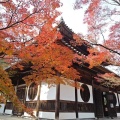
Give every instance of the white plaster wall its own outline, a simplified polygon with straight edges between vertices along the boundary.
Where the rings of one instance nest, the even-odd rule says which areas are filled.
[[[51,119],[55,119],[55,112],[46,112],[40,111],[38,117],[39,115],[39,118]],[[27,117],[31,117],[28,113],[24,112],[24,116]],[[33,113],[36,117],[36,111],[33,111]]]
[[[67,120],[72,119],[76,119],[76,113],[74,112],[64,113],[60,112],[59,115],[59,119],[69,119]]]
[[[43,83],[42,82],[41,87],[40,100],[55,100],[56,98],[56,86],[53,86],[49,87],[47,83]]]
[[[117,117],[120,117],[120,113],[117,113]]]
[[[5,104],[0,104],[0,113],[3,113],[4,111]]]
[[[60,84],[60,100],[66,100],[71,101],[75,101],[75,88],[68,85],[66,85]]]
[[[94,113],[78,113],[79,118],[95,118],[95,117]]]
[[[118,94],[119,101],[120,103],[120,94]]]
[[[80,89],[77,89],[78,102],[84,102],[81,97],[80,93]]]
[[[11,115],[12,114],[12,110],[10,110],[6,109],[5,112],[6,114],[10,114]]]
[[[93,95],[92,86],[87,84],[86,85],[88,86],[90,93],[90,98],[88,102],[86,103],[93,103]],[[80,90],[81,89],[77,89],[78,101],[79,102],[84,102],[81,97]],[[82,82],[81,85],[83,84]]]
[[[30,117],[30,115],[28,113],[24,112],[24,116],[26,117]]]
[[[42,83],[41,86],[40,90],[41,88],[40,92],[41,90],[40,95],[40,100],[55,100],[56,98],[56,86],[53,86],[49,87],[47,83]],[[28,96],[29,87],[28,86],[27,91],[26,101],[31,101]],[[36,101],[38,97],[38,91],[37,93],[37,94],[34,100],[32,101]],[[39,90],[40,85],[39,87],[38,85],[38,90]]]
[[[25,112],[24,111],[24,116],[27,117],[31,117],[31,115]],[[33,111],[33,115],[37,116],[36,115],[36,111]]]
[[[39,114],[39,118],[54,119],[55,119],[55,112],[46,112],[40,111]]]
[[[117,106],[119,106],[118,100],[117,93],[114,93],[116,97],[117,102],[116,105]]]

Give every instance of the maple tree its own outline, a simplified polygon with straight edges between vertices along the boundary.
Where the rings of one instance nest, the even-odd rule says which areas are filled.
[[[35,82],[39,84],[42,82],[46,82],[50,85],[60,84],[60,83],[64,84],[68,84],[72,86],[78,86],[74,81],[70,81],[70,79],[73,80],[77,79],[80,77],[78,71],[76,70],[72,67],[72,63],[74,56],[74,55],[73,51],[63,45],[60,41],[62,37],[58,29],[59,28],[54,26],[59,24],[56,20],[56,19],[60,14],[57,10],[57,8],[61,6],[60,0],[8,0],[4,1],[0,1],[1,9],[0,20],[1,18],[0,25],[0,59],[4,59],[5,62],[9,63],[9,65],[12,69],[16,70],[17,67],[18,73],[20,72],[21,74],[25,73],[28,75],[23,78],[28,86],[31,82]],[[5,71],[4,68],[0,67],[0,72],[2,76],[0,80],[1,84],[0,89],[4,96],[4,98],[6,98],[10,100],[14,103],[16,104],[20,103],[18,99],[14,90],[14,88],[9,77]],[[27,65],[30,69],[26,71],[24,71],[24,70]],[[11,96],[11,94],[14,95],[12,98],[6,96]],[[22,106],[22,110],[23,108],[25,109],[25,106]],[[30,113],[31,111],[30,110],[26,110]]]
[[[118,65],[119,67],[120,63],[120,52],[119,54],[120,45],[119,36],[120,22],[118,18],[120,17],[119,14],[120,1],[118,0],[109,0],[111,1],[103,0],[76,0],[75,7],[75,9],[82,9],[82,7],[87,6],[87,9],[85,10],[84,23],[86,23],[88,26],[88,31],[87,36],[84,37],[91,43],[91,45],[96,47],[100,49],[98,50],[97,48],[95,53],[95,49],[89,51],[91,54],[90,58],[93,58],[92,57],[93,51],[96,55],[96,59],[99,54],[99,57],[107,56],[109,58],[104,59],[104,61],[109,62],[108,64]],[[100,54],[104,52],[105,54]],[[95,57],[95,56],[93,56],[94,57],[93,60]],[[117,16],[117,21],[116,19]]]
[[[11,82],[11,78],[10,80],[9,75],[5,70],[4,71],[2,67],[0,67],[0,94],[1,92],[0,97],[0,103],[5,103],[7,99],[8,100],[9,100],[13,102],[13,106],[14,104],[16,108],[21,111],[22,109],[23,111],[23,109],[31,115],[34,116],[31,109],[27,108],[26,107],[25,105],[20,102],[16,95],[16,93],[12,83]]]
[[[72,86],[79,86],[73,81],[69,81],[72,80],[79,79],[80,76],[77,70],[72,67],[72,63],[75,57],[73,51],[63,45],[60,41],[62,37],[57,27],[53,26],[56,24],[59,25],[56,19],[60,14],[56,9],[61,6],[60,0],[8,0],[4,1],[4,0],[0,2],[1,7],[0,22],[0,59],[4,59],[11,67],[12,65],[14,70],[19,68],[18,72],[23,73],[27,73],[27,75],[23,78],[28,86],[31,82],[35,82],[39,84],[42,82],[46,82],[50,85],[60,84],[60,83],[64,84],[68,84]],[[90,68],[97,65],[100,65],[103,61],[114,64],[119,65],[119,57],[112,57],[116,54],[119,55],[118,51],[119,49],[119,41],[117,44],[117,40],[119,36],[116,32],[118,29],[119,24],[110,28],[112,30],[113,28],[117,39],[113,39],[115,34],[110,33],[110,39],[105,41],[103,45],[96,43],[96,42],[91,44],[98,46],[100,49],[89,49],[89,53],[88,57],[84,58],[80,56],[76,56],[77,58],[84,59],[85,61],[90,63]],[[105,27],[106,24],[101,23],[97,26],[93,28],[94,23],[101,18],[93,19],[96,15],[98,11],[96,11],[102,0],[96,1],[93,0],[93,2],[89,3],[89,7],[86,13],[86,17],[85,22],[87,22],[89,27],[89,33],[87,37],[91,40],[97,40],[93,37],[94,31],[101,34],[101,29],[99,32],[99,28]],[[14,103],[18,105],[19,101],[16,96],[13,86],[9,77],[3,68],[1,66],[0,70],[2,74],[0,75],[2,76],[0,80],[1,84],[0,89],[4,95],[1,100],[6,98],[10,99]],[[83,4],[86,4],[91,1],[83,0],[82,1]],[[25,66],[29,66],[30,69],[24,72]],[[111,46],[115,41],[118,46]],[[12,95],[10,94],[14,95],[13,98],[7,97]],[[114,61],[115,58],[118,58],[118,61]],[[115,10],[113,13],[118,13]],[[102,78],[107,77],[105,76],[101,76]],[[79,36],[78,39],[82,39]],[[22,108],[25,108],[24,104]],[[29,109],[28,112],[32,112]],[[9,82],[6,84],[7,80]],[[112,38],[112,42],[110,42],[111,40]],[[76,1],[79,2],[79,0]],[[17,103],[14,102],[17,101]],[[79,5],[81,4],[76,4]]]
[[[120,28],[120,19],[119,21],[120,15],[120,1],[118,0],[76,0],[74,7],[74,9],[81,9],[85,10],[84,15],[84,23],[86,23],[88,27],[88,31],[86,36],[83,37],[84,41],[86,38],[87,43],[92,46],[92,47],[88,49],[89,53],[89,54],[84,60],[84,61],[89,63],[90,64],[89,68],[93,68],[94,66],[98,66],[104,63],[107,65],[114,65],[119,67],[120,65],[120,36],[119,32]],[[107,74],[102,75],[98,75],[99,77],[101,76],[101,78],[110,78],[108,83],[109,83],[114,86],[114,84],[119,85],[120,85],[118,81],[119,81],[119,77],[115,77],[115,75],[113,78],[113,74],[105,73]],[[78,38],[76,34],[74,37],[79,43],[81,41],[79,34],[77,35],[79,36]],[[110,81],[114,81],[114,83],[112,82]],[[102,79],[98,80],[101,81],[101,80]]]
[[[107,86],[110,87],[114,88],[114,87],[118,86],[119,87],[118,85],[120,85],[120,78],[119,77],[114,75],[114,73],[106,73],[104,74],[98,74],[98,77],[95,77],[98,82],[102,83],[102,84]],[[112,85],[111,86],[111,84],[112,84]],[[119,89],[119,88],[118,87],[118,89]]]

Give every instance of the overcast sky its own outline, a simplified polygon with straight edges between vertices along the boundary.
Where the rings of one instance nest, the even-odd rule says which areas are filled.
[[[74,10],[73,7],[75,0],[61,0],[61,1],[63,4],[62,8],[60,9],[62,12],[62,16],[64,20],[68,27],[74,31],[76,33],[81,33],[85,35],[87,34],[87,26],[84,24],[83,23],[84,10],[80,9],[82,10]],[[108,67],[108,69],[112,70],[114,73],[115,71],[115,73],[120,75],[120,67],[112,67],[114,66],[110,67],[112,66]]]
[[[83,24],[83,22],[84,10],[74,10],[73,8],[75,0],[61,0],[61,1],[63,4],[62,8],[60,9],[62,12],[62,16],[64,20],[68,27],[74,31],[76,33],[80,32],[81,33],[86,34],[87,29],[86,25]]]

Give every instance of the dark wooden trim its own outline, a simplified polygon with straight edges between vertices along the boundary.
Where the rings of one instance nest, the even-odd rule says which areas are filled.
[[[25,105],[26,107],[31,109],[36,110],[37,102],[38,101],[26,101]]]
[[[92,113],[94,113],[94,104],[92,103],[78,102],[78,112]]]
[[[41,88],[41,82],[39,85],[38,91],[38,95],[36,108],[36,117],[39,117],[39,113],[40,101]]]
[[[98,89],[102,92],[109,92],[109,88],[103,87],[105,86],[97,85],[93,83],[93,87],[98,90]]]
[[[116,106],[116,112],[119,113],[120,113],[120,109],[119,106]]]
[[[17,95],[18,86],[20,81],[18,77],[17,82],[16,89],[16,93]],[[13,106],[12,111],[13,116],[14,114],[14,107],[16,106]]]
[[[61,100],[60,102],[60,106],[59,111],[62,112],[75,112],[75,101],[71,101]]]
[[[68,113],[70,112],[74,112],[75,114],[75,101],[70,101],[63,100],[59,101],[59,112],[63,112],[64,113],[68,112]],[[40,100],[39,111],[50,112],[55,112],[55,107],[56,101],[54,100],[42,100],[41,102]],[[94,104],[92,103],[79,102],[77,103],[78,107],[78,112],[93,113],[94,111],[94,106],[93,108]],[[36,109],[37,101],[27,101],[26,103],[26,107],[30,108],[34,110]]]
[[[6,106],[5,109],[6,107],[5,111],[7,109],[12,110],[13,108],[13,103],[11,102],[6,102]]]
[[[30,101],[26,101],[26,103],[30,102],[29,103],[37,102],[37,100],[32,101],[28,100]]]
[[[17,85],[16,90],[16,94],[21,103],[25,104],[26,95],[25,97],[26,91],[26,85],[25,84],[21,86]],[[13,110],[12,111],[13,115],[15,115],[20,116],[24,114],[24,109],[18,110],[20,109],[15,106],[13,106]]]
[[[60,101],[60,84],[56,85],[56,96],[55,109],[55,119],[58,120],[59,118],[59,113]]]
[[[25,95],[23,103],[24,101],[24,105],[26,103],[27,91],[28,87],[26,85],[25,90]]]
[[[5,113],[6,107],[7,100],[6,100],[4,108],[3,113]]]
[[[75,86],[75,106],[76,118],[78,118],[78,97],[77,92],[77,88]],[[76,80],[75,83],[76,85]]]
[[[94,108],[95,107],[94,109],[95,117],[100,118],[102,118],[104,116],[103,109],[102,96],[102,91],[100,89],[96,89],[94,86],[93,91],[93,92],[94,106],[95,104]]]
[[[71,101],[61,100],[60,103],[60,107],[59,111],[62,112],[69,112],[67,113],[72,112],[76,112],[76,105],[75,101]],[[89,113],[87,112],[92,113],[94,112],[94,104],[92,103],[78,102],[77,103],[77,111],[80,112],[84,112],[87,113],[85,112]]]
[[[92,92],[93,98],[94,110],[94,117],[96,112],[95,109],[96,109],[95,102],[94,89],[94,76],[91,75],[92,85]]]

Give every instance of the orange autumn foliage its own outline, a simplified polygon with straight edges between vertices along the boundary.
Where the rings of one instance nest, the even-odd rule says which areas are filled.
[[[5,103],[7,99],[8,101],[9,99],[12,103],[13,101],[13,106],[14,106],[19,110],[23,109],[31,115],[33,115],[32,110],[27,108],[26,107],[25,105],[20,102],[16,95],[16,93],[14,87],[11,82],[11,78],[10,80],[9,76],[7,72],[3,70],[4,69],[0,67],[0,102]]]
[[[24,70],[24,65],[31,65],[27,67],[29,67],[30,71],[24,71],[29,73],[30,74],[23,78],[25,81],[27,85],[31,82],[35,82],[39,84],[39,83],[43,81],[48,83],[50,85],[60,84],[60,83],[64,84],[68,84],[72,86],[76,86],[79,87],[79,86],[75,84],[74,80],[79,78],[80,77],[78,72],[72,67],[72,62],[74,57],[74,53],[69,49],[64,46],[60,43],[60,38],[61,40],[62,36],[58,30],[57,27],[52,27],[58,25],[58,21],[56,21],[56,18],[61,14],[56,9],[62,5],[59,0],[41,0],[43,1],[35,0],[29,0],[25,1],[17,0],[9,0],[7,1],[2,1],[0,2],[1,6],[0,19],[1,19],[0,24],[0,59],[4,59],[4,61],[9,62],[9,66],[14,68],[16,70],[15,68],[19,69],[19,70],[22,74],[22,70]],[[28,109],[26,109],[26,107],[20,103],[15,93],[14,88],[9,77],[3,68],[0,69],[3,77],[0,78],[1,86],[0,85],[0,90],[3,92],[7,99],[11,100],[14,104],[18,104],[21,105],[20,109],[25,109],[28,113],[32,112]],[[72,78],[72,81],[68,80]],[[5,80],[5,82],[2,81]],[[10,96],[13,95],[13,97]]]
[[[89,64],[89,68],[92,68],[96,66],[102,65],[102,66],[106,65],[110,66],[109,65],[118,67],[119,70],[120,68],[120,25],[120,8],[119,10],[120,4],[120,0],[76,0],[75,4],[74,5],[74,9],[80,9],[85,10],[84,14],[84,18],[83,20],[86,25],[87,23],[87,27],[88,29],[87,33],[83,38],[84,40],[85,38],[87,42],[91,47],[88,49],[89,53],[89,54],[84,61],[88,63]],[[120,85],[119,78],[114,75],[110,73],[105,73],[107,74],[99,75],[98,74],[98,79],[96,76],[96,78],[100,83],[100,81],[109,86],[118,86]],[[78,39],[76,41],[80,40],[81,42],[81,40],[77,38],[81,37],[79,36],[74,38]]]
[[[96,49],[92,48],[93,49],[88,49],[89,53],[89,54],[86,58],[85,62],[86,62],[90,64],[89,67],[89,68],[93,68],[94,66],[98,66],[102,64],[104,62],[102,61],[107,61],[108,59],[109,53],[105,51],[101,52]]]
[[[102,61],[112,65],[120,66],[120,33],[119,35],[120,27],[120,22],[119,17],[120,19],[120,13],[119,9],[120,5],[120,1],[112,0],[106,1],[108,0],[76,0],[74,8],[77,9],[81,9],[85,7],[86,7],[84,15],[84,23],[86,23],[88,27],[87,35],[85,37],[88,42],[94,47],[93,49],[95,48],[100,51],[99,52],[96,56],[96,58],[101,58],[99,63],[100,65]],[[92,59],[93,63],[91,62],[94,66],[99,64],[94,64],[97,62],[95,58],[94,61],[93,61],[93,57]],[[104,59],[103,60],[102,54],[104,57],[103,52],[105,53],[106,51],[106,55]],[[105,60],[106,56],[108,57],[107,61]],[[88,59],[93,55],[91,54]],[[93,56],[94,58],[95,56],[95,55]],[[108,53],[109,51],[109,55]]]
[[[96,80],[100,82],[104,85],[108,86],[109,87],[115,87],[120,85],[120,80],[119,76],[117,76],[113,73],[106,73],[104,74],[98,74],[98,77],[96,77]],[[108,83],[108,81],[109,81],[109,82]]]

